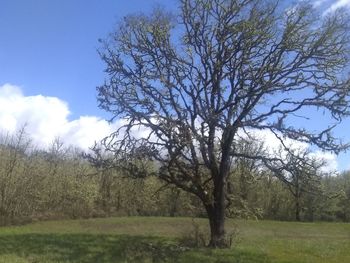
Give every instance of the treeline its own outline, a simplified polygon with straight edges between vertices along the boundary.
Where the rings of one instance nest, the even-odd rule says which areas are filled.
[[[131,179],[124,176],[117,170],[110,170],[98,169],[89,164],[82,156],[80,151],[71,147],[65,147],[59,139],[55,140],[47,150],[37,149],[28,138],[23,129],[14,135],[1,135],[0,140],[0,225],[18,224],[38,220],[70,218],[80,218],[137,215],[150,215],[169,216],[198,214],[199,204],[191,197],[174,188],[164,188],[160,181],[153,177],[142,179]]]
[[[80,151],[71,147],[66,147],[59,139],[55,140],[47,150],[37,149],[28,138],[23,129],[14,135],[2,135],[0,139],[0,225],[19,224],[39,220],[69,218],[80,218],[135,215],[150,216],[206,216],[199,201],[193,196],[169,185],[165,185],[154,176],[136,179],[126,176],[117,169],[105,169],[94,167],[83,157]],[[316,220],[339,221],[350,221],[350,172],[343,173],[335,176],[323,176],[317,181],[312,182],[312,187],[306,182],[301,181],[298,186],[299,191],[297,197],[292,190],[291,185],[280,180],[273,174],[261,169],[252,169],[252,164],[241,160],[233,168],[228,187],[228,217],[234,217],[285,220],[296,220],[311,221]],[[296,206],[298,206],[299,220],[296,216]]]
[[[284,183],[277,179],[274,175],[270,174],[259,175],[256,177],[248,174],[240,173],[235,177],[233,177],[234,182],[233,201],[230,209],[232,216],[280,220],[313,221],[341,221],[350,222],[350,172],[345,172],[340,174],[323,176],[318,183],[314,185],[315,189],[306,190],[300,195],[298,200],[291,190],[291,186]],[[300,210],[297,213],[297,204]]]

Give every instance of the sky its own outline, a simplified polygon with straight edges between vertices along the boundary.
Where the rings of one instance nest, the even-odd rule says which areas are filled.
[[[141,12],[148,12],[159,3],[169,9],[175,9],[178,5],[176,0],[33,0],[0,0],[0,130],[6,132],[14,132],[26,123],[26,131],[37,145],[45,147],[50,144],[54,138],[59,137],[67,144],[71,144],[86,149],[95,141],[105,137],[118,127],[118,122],[111,124],[105,120],[113,117],[98,108],[96,97],[96,87],[103,83],[105,77],[103,64],[96,51],[100,46],[98,39],[106,38],[108,33],[112,32],[115,25],[127,14]],[[314,0],[313,4],[325,14],[334,11],[338,8],[350,8],[350,0]],[[327,157],[332,163],[332,167],[336,167],[341,170],[350,169],[350,153],[342,154],[337,157],[326,152]],[[336,132],[338,136],[350,142],[350,120],[346,120]]]

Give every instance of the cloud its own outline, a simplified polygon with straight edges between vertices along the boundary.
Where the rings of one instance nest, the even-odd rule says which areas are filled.
[[[321,171],[326,173],[330,173],[334,172],[338,170],[338,165],[337,158],[336,154],[330,152],[326,152],[318,150],[311,153],[310,155],[315,158],[321,160],[325,162],[325,167],[324,165],[321,169]]]
[[[313,2],[313,6],[316,8],[327,2],[329,0],[316,0]]]
[[[340,8],[349,8],[350,6],[350,0],[337,0],[339,1],[335,1],[326,11],[326,13],[335,11],[336,10]]]
[[[264,143],[264,145],[269,154],[273,156],[278,152],[282,145],[280,140],[269,130],[250,130],[249,135]],[[338,170],[338,166],[337,155],[333,153],[319,150],[310,152],[310,157],[311,157],[324,162],[324,166],[321,169],[322,172],[329,173],[334,172]],[[310,145],[307,143],[294,140],[287,138],[284,141],[285,146],[298,151],[302,152],[310,149]]]
[[[82,116],[78,119],[70,121],[68,118],[70,114],[69,107],[67,103],[55,97],[50,97],[41,95],[31,96],[25,96],[19,87],[10,84],[6,84],[0,87],[0,128],[2,131],[12,133],[26,125],[26,131],[30,136],[36,146],[45,148],[49,146],[55,138],[59,137],[66,145],[73,145],[83,149],[88,149],[95,142],[109,135],[118,125],[118,123],[112,124],[96,116]]]
[[[271,155],[272,154],[277,151],[282,146],[281,141],[277,138],[275,134],[268,130],[250,130],[249,133],[254,137],[262,141],[269,151]],[[294,140],[285,137],[284,142],[285,146],[289,147],[293,149],[298,150],[297,149],[302,151],[307,149],[309,146],[307,143]]]
[[[125,124],[125,120],[119,120],[111,124],[105,120],[95,116],[82,116],[74,120],[68,120],[70,113],[68,104],[58,98],[40,95],[30,96],[25,96],[19,87],[10,84],[6,84],[0,87],[0,130],[7,132],[12,133],[26,125],[26,131],[30,136],[35,146],[46,148],[58,137],[67,145],[72,145],[80,148],[86,150],[94,144],[94,142],[102,139],[118,129],[121,125]],[[264,141],[265,145],[269,150],[272,155],[281,144],[274,134],[267,130],[250,130],[250,134]],[[326,152],[316,151],[312,154],[318,158],[325,160],[328,163],[324,169],[327,171],[334,171],[337,167],[337,162],[336,155]],[[307,143],[300,142],[286,138],[285,144],[296,149],[306,150],[309,146]],[[135,137],[145,137],[149,135],[149,130],[143,127],[133,127],[132,132]]]
[[[313,8],[320,8],[322,11],[323,9],[323,15],[325,15],[335,11],[338,9],[343,8],[350,8],[350,0],[316,0],[312,1]]]

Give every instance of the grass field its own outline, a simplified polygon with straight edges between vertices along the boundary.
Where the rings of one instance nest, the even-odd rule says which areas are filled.
[[[128,217],[130,218],[115,218],[63,221],[54,221],[40,222],[24,226],[0,228],[0,262],[9,263],[16,262],[20,263],[29,262],[84,262],[88,263],[103,262],[241,262],[310,262],[345,263],[350,262],[350,224],[340,223],[306,223],[259,221],[227,221],[228,229],[237,225],[239,230],[239,238],[234,248],[221,250],[187,248],[180,242],[181,238],[192,231],[193,225],[191,218]],[[204,229],[208,223],[205,219],[195,219],[197,223]]]

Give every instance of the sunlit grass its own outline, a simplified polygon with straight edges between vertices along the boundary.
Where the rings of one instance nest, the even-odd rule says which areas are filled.
[[[179,240],[192,229],[192,218],[129,217],[127,218],[115,218],[80,220],[39,222],[25,226],[0,228],[0,262],[84,262],[88,263],[99,262],[316,262],[350,262],[350,225],[343,223],[301,223],[289,222],[229,220],[227,226],[228,230],[237,224],[239,231],[238,243],[231,249],[218,250],[208,249],[190,249],[183,246]],[[207,219],[195,219],[204,230],[207,226]]]

